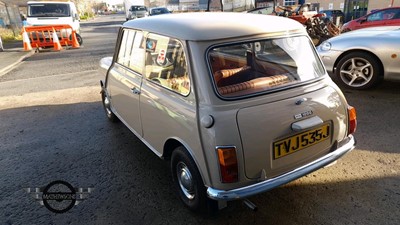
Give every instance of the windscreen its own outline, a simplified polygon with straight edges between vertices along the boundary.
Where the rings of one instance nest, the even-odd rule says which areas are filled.
[[[70,15],[70,8],[68,4],[47,3],[45,4],[32,4],[28,5],[28,17],[69,17]]]
[[[224,97],[236,97],[249,95],[274,90],[291,86],[300,83],[318,78],[324,75],[325,71],[312,44],[308,38],[304,36],[299,36],[295,37],[290,37],[261,40],[250,42],[223,45],[212,48],[209,52],[208,57],[215,85],[219,94]]]
[[[147,8],[144,6],[132,6],[131,9],[131,11],[147,11]]]

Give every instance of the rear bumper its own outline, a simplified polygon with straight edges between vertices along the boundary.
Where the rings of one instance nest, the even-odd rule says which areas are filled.
[[[216,200],[224,200],[226,201],[240,199],[244,198],[261,193],[262,193],[277,187],[290,182],[310,173],[323,167],[333,162],[338,159],[345,154],[355,148],[355,139],[351,134],[346,143],[334,151],[312,162],[287,173],[280,175],[280,176],[265,180],[245,187],[229,190],[220,190],[208,187],[207,192],[209,198]]]

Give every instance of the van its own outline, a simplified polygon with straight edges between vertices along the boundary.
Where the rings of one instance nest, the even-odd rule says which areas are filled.
[[[59,25],[63,24],[70,25],[76,32],[77,39],[80,45],[82,44],[82,39],[80,35],[80,19],[76,7],[74,3],[68,0],[59,0],[57,1],[29,1],[27,11],[27,26],[38,26],[55,25]]]

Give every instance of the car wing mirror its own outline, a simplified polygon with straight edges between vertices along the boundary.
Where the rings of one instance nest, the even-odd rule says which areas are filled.
[[[100,63],[100,67],[106,70],[108,70],[112,64],[113,57],[105,57],[101,59],[99,65]]]
[[[367,19],[365,18],[361,18],[357,21],[361,24],[367,21]]]

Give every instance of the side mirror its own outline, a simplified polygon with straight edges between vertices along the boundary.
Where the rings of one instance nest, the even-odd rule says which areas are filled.
[[[367,19],[365,18],[361,18],[357,21],[361,24],[367,21]]]

